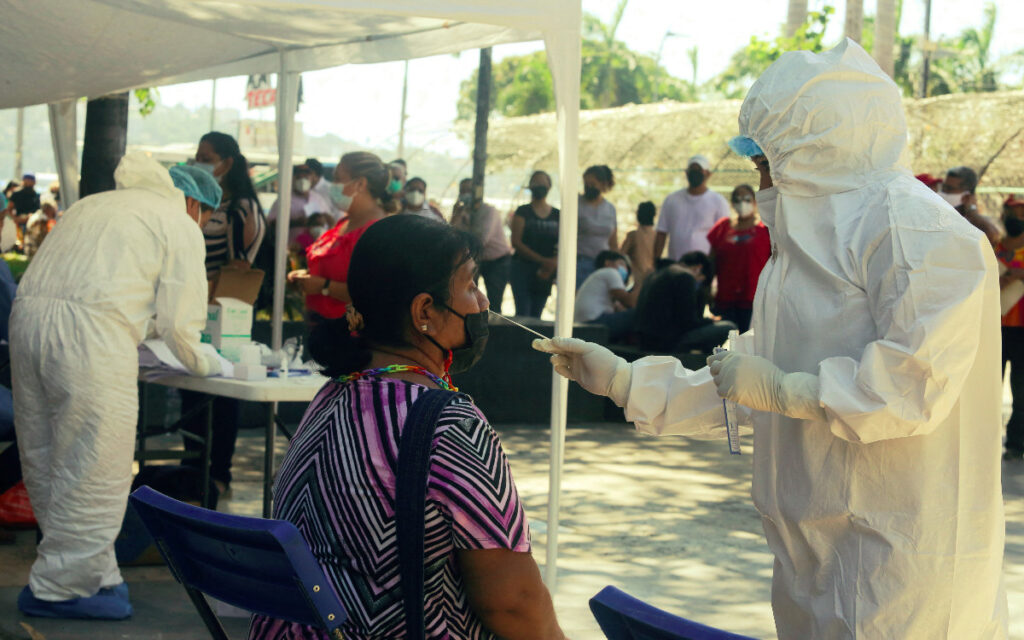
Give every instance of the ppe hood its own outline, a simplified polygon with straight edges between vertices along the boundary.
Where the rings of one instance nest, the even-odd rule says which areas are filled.
[[[739,133],[752,139],[763,149],[770,164],[773,182],[781,195],[812,197],[854,190],[884,178],[883,174],[903,170],[902,155],[906,147],[907,130],[900,92],[897,86],[858,44],[847,38],[843,43],[822,55],[804,51],[785,53],[765,71],[750,90],[741,108],[739,119]]]
[[[133,152],[123,156],[114,173],[117,189],[143,189],[153,192],[166,198],[183,198],[182,192],[176,188],[168,171],[155,160],[141,152]]]

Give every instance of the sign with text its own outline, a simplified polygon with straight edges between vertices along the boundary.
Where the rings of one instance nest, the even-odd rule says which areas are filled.
[[[246,88],[246,98],[248,105],[248,109],[253,109],[271,107],[275,106],[276,98],[276,89],[270,86],[269,74],[258,74],[248,76]]]
[[[249,110],[253,109],[266,108],[275,106],[277,94],[276,88],[272,87],[269,78],[271,74],[257,74],[248,76],[246,88],[246,98]],[[296,110],[303,101],[303,85],[301,75],[299,80]]]

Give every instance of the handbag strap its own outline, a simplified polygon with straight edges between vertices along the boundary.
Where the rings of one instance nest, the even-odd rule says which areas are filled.
[[[410,640],[423,640],[425,636],[424,595],[424,558],[425,508],[428,472],[430,464],[431,445],[438,420],[443,410],[458,394],[440,389],[430,389],[419,396],[408,413],[400,440],[396,476],[396,523],[401,590],[403,594],[407,636]]]

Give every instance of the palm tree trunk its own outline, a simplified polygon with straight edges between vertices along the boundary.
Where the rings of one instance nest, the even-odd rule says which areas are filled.
[[[808,0],[789,0],[786,26],[784,35],[791,38],[806,20],[808,5]]]
[[[80,187],[80,198],[96,193],[115,189],[114,170],[125,153],[128,115],[129,97],[128,92],[114,94],[88,101],[82,155],[82,165]]]
[[[861,43],[863,26],[863,0],[846,0],[846,6],[845,27],[844,32],[845,36],[859,43]]]
[[[880,66],[890,77],[894,77],[895,23],[895,0],[877,0],[877,12],[875,26],[874,57]]]

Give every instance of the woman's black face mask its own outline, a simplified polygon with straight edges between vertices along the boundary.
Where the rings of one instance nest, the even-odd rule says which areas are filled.
[[[466,339],[466,344],[460,347],[449,350],[443,347],[428,335],[426,337],[444,352],[451,351],[452,355],[452,360],[448,373],[460,373],[468,370],[480,360],[484,353],[489,335],[488,317],[490,313],[486,309],[480,312],[462,315],[446,304],[442,303],[450,312],[463,320]]]

